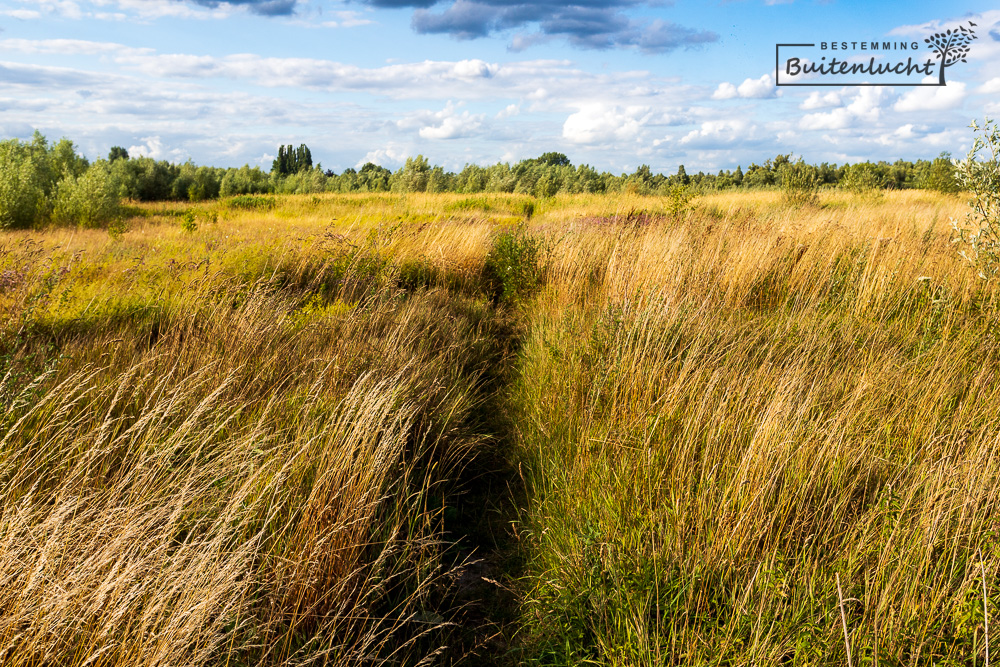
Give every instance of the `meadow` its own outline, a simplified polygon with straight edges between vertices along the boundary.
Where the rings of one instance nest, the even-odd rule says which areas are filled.
[[[0,664],[9,665],[597,664],[602,665],[986,665],[996,650],[997,575],[1000,564],[997,358],[1000,353],[997,288],[959,257],[949,222],[969,209],[963,197],[917,190],[861,193],[822,190],[818,200],[790,206],[776,190],[705,194],[682,208],[668,198],[636,195],[374,194],[256,195],[195,203],[132,203],[126,219],[106,230],[66,227],[0,232]]]

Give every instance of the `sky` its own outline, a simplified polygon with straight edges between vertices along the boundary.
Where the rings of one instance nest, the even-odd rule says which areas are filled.
[[[28,138],[36,129],[52,141],[67,136],[90,160],[106,156],[111,146],[125,146],[131,155],[217,166],[259,165],[268,170],[279,145],[306,143],[323,167],[338,171],[370,161],[395,169],[418,153],[449,170],[521,160],[550,151],[564,152],[573,162],[620,174],[648,164],[654,172],[674,173],[682,163],[689,173],[734,168],[788,153],[812,163],[933,158],[944,151],[963,156],[972,143],[971,120],[1000,114],[1000,8],[984,2],[744,0],[577,0],[575,5],[547,0],[139,0],[0,0],[0,138]],[[851,41],[918,42],[958,25],[975,26],[976,37],[964,61],[947,68],[946,86],[847,86],[842,78],[811,75],[793,79],[809,86],[775,86],[775,45]],[[871,54],[851,51],[826,54],[864,63]],[[908,53],[875,53],[880,63],[905,59]],[[913,82],[938,82],[936,75],[904,79]]]

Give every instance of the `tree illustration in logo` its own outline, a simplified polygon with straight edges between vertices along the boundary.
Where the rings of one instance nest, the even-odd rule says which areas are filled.
[[[940,59],[939,82],[940,87],[946,85],[945,76],[945,69],[959,62],[967,62],[966,57],[969,51],[972,40],[977,39],[974,30],[971,29],[977,25],[969,20],[969,27],[961,26],[955,30],[949,29],[943,33],[937,33],[924,40],[936,54],[935,57]]]

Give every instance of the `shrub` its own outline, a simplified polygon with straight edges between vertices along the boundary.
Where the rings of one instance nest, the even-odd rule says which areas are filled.
[[[218,197],[220,191],[221,177],[217,176],[216,170],[201,165],[195,172],[192,183],[188,189],[188,197],[190,201],[201,201]]]
[[[522,224],[515,228],[508,228],[495,235],[484,265],[484,280],[488,294],[493,302],[508,305],[513,305],[532,293],[540,283],[542,270],[541,263],[543,248],[542,240],[529,234]]]
[[[181,226],[184,231],[188,233],[194,233],[197,229],[196,215],[191,209],[184,214],[182,218]]]
[[[844,176],[840,182],[840,186],[855,194],[879,198],[885,185],[885,179],[872,164],[865,162],[846,167]]]
[[[423,192],[427,190],[431,169],[428,160],[421,155],[407,158],[404,167],[392,175],[393,191],[404,192]]]
[[[974,131],[982,133],[975,138],[971,150],[965,159],[957,164],[956,178],[961,187],[971,193],[970,210],[966,217],[966,226],[961,226],[952,218],[952,227],[959,234],[955,241],[966,246],[959,254],[977,269],[980,277],[984,279],[992,278],[1000,261],[1000,126],[987,117],[982,128],[975,120],[971,126]]]
[[[956,176],[956,168],[949,153],[944,152],[931,163],[927,177],[924,186],[929,189],[948,194],[957,193],[960,189]]]
[[[15,140],[0,142],[0,228],[20,228],[29,227],[45,218],[48,208],[42,181],[42,173],[37,159],[33,156],[28,147]]]
[[[58,185],[53,218],[59,223],[75,223],[85,227],[99,227],[104,226],[121,217],[123,212],[117,187],[111,176],[109,165],[105,160],[94,163],[79,179],[68,175]]]
[[[673,185],[667,190],[666,195],[667,199],[666,206],[668,212],[671,217],[678,218],[693,209],[692,201],[697,195],[690,187],[683,185]]]
[[[228,169],[222,179],[220,186],[220,195],[226,197],[238,195],[272,193],[274,188],[269,176],[257,167],[251,169],[248,164],[238,169]]]
[[[818,203],[819,176],[817,168],[807,164],[800,158],[797,162],[783,164],[780,170],[781,184],[784,202],[793,206],[814,205]]]

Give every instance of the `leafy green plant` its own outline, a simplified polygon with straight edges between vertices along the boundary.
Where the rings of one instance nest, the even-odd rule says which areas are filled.
[[[992,278],[1000,262],[1000,128],[995,121],[986,118],[982,127],[974,120],[970,127],[976,132],[982,132],[974,138],[973,145],[966,158],[957,165],[956,177],[961,187],[971,193],[970,208],[963,226],[952,218],[952,226],[958,235],[953,241],[965,246],[959,254],[976,268],[980,277],[984,279]]]
[[[517,227],[505,229],[495,235],[484,265],[483,277],[492,302],[508,305],[515,304],[533,292],[540,285],[542,270],[543,240],[529,234],[525,226],[521,225]]]
[[[107,228],[107,231],[110,237],[114,240],[120,240],[123,235],[128,231],[129,227],[127,221],[123,218],[119,218],[110,222]]]
[[[194,211],[188,210],[182,218],[181,226],[184,231],[188,233],[194,233],[197,229],[196,217]]]
[[[69,175],[60,181],[58,186],[53,216],[56,221],[67,224],[74,223],[88,228],[100,227],[119,219],[123,213],[117,187],[111,176],[108,163],[100,161],[91,166],[79,179]]]
[[[926,179],[923,185],[927,188],[933,190],[947,194],[952,194],[957,193],[960,189],[956,176],[956,168],[949,152],[942,152],[930,165]]]
[[[681,216],[693,209],[692,202],[697,195],[692,189],[684,185],[675,185],[670,187],[667,193],[667,199],[666,206],[667,210],[672,217],[676,218]]]
[[[806,164],[801,158],[796,162],[783,164],[780,171],[782,193],[784,201],[792,206],[814,205],[818,203],[819,176],[816,167]]]
[[[844,177],[840,181],[841,187],[855,194],[877,199],[882,196],[885,185],[885,178],[869,163],[865,162],[847,166]]]
[[[15,140],[0,142],[0,162],[3,166],[0,170],[0,228],[19,228],[28,227],[39,221],[46,215],[47,205],[41,174],[40,166],[28,147]]]

